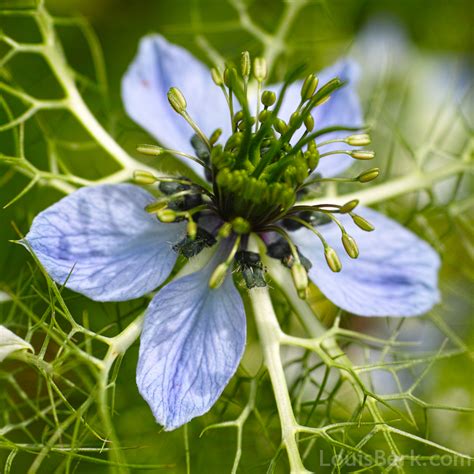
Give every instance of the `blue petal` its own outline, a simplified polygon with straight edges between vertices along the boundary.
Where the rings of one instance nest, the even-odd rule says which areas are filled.
[[[172,149],[195,154],[189,142],[194,132],[181,116],[172,109],[167,98],[167,92],[172,87],[178,87],[186,97],[189,113],[202,130],[209,136],[216,128],[223,128],[223,137],[228,137],[231,131],[229,111],[222,91],[212,81],[209,69],[184,49],[168,42],[161,35],[148,35],[141,40],[138,53],[122,80],[122,98],[127,112],[131,118],[151,134],[163,145]],[[186,163],[192,166],[198,173],[203,174],[202,167],[187,159]]]
[[[176,280],[167,285],[156,295],[147,311],[141,340],[137,376],[137,384],[141,394],[150,406],[157,421],[168,430],[172,430],[205,413],[212,407],[237,369],[244,350],[246,335],[246,322],[243,304],[230,275],[219,289],[209,289],[208,282],[214,265],[210,264],[202,270]]]
[[[168,276],[176,260],[176,256],[171,247],[183,229],[183,224],[162,224],[144,210],[145,206],[154,200],[152,195],[137,186],[126,184],[118,184],[83,188],[62,199],[38,215],[34,220],[26,238],[27,246],[31,248],[53,280],[89,297],[98,301],[122,301],[142,296],[159,286]]]
[[[358,67],[355,62],[348,60],[342,60],[318,73],[320,86],[337,77],[346,83],[343,87],[333,93],[329,101],[322,105],[317,107],[313,113],[315,121],[315,130],[337,125],[342,125],[350,127],[363,127],[363,114],[356,88],[359,74]],[[338,175],[353,164],[353,159],[346,155],[340,154],[323,158],[316,171],[327,177]],[[298,105],[301,99],[300,95],[302,80],[291,85],[287,90],[279,115],[283,119],[287,121]],[[335,138],[346,137],[354,132],[335,132],[322,136],[319,140],[320,142]],[[342,142],[321,147],[322,152],[352,148]],[[281,86],[271,88],[279,93]]]
[[[332,247],[337,251],[343,266],[340,273],[333,273],[326,264],[322,246],[318,238],[307,229],[302,229],[292,234],[292,237],[304,255],[310,259],[313,265],[309,273],[311,279],[329,299],[344,310],[363,316],[386,316],[403,317],[423,314],[439,301],[437,278],[440,261],[438,254],[425,242],[396,222],[368,208],[357,208],[357,213],[369,220],[377,229],[371,233],[365,232],[356,227],[349,216],[342,216],[341,220],[347,231],[357,242],[360,252],[358,259],[352,259],[347,256],[340,239],[341,233],[335,225],[328,224],[319,228]]]

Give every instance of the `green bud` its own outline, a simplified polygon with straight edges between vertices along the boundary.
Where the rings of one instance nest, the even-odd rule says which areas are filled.
[[[348,153],[354,158],[360,160],[369,160],[374,158],[375,154],[373,151],[369,150],[355,150]]]
[[[293,264],[291,268],[291,273],[294,284],[300,298],[305,299],[306,295],[306,291],[308,286],[308,277],[307,272],[302,263],[298,261]]]
[[[284,120],[277,118],[274,123],[274,127],[277,132],[281,134],[284,134],[288,129],[288,127]]]
[[[222,134],[222,129],[218,128],[212,134],[209,139],[209,143],[212,145],[214,145],[219,139]]]
[[[157,216],[160,221],[164,223],[171,223],[175,221],[177,217],[176,213],[173,210],[169,209],[162,209],[157,212]]]
[[[221,86],[225,83],[224,82],[221,72],[216,68],[211,68],[211,73],[212,79],[216,85],[220,87]]]
[[[212,274],[210,279],[209,282],[209,287],[213,289],[216,289],[220,287],[224,281],[228,269],[228,265],[224,262],[217,266]]]
[[[158,156],[164,153],[166,151],[161,147],[153,145],[141,144],[143,145],[138,145],[136,149],[139,153],[150,156]]]
[[[356,207],[359,203],[359,200],[355,199],[345,203],[344,205],[340,207],[339,212],[343,214],[347,213],[352,212],[352,210],[356,208]]]
[[[239,111],[235,113],[233,119],[234,123],[238,123],[240,121],[244,118],[244,114],[243,110],[239,110]]]
[[[305,117],[304,122],[304,124],[306,128],[307,131],[310,132],[314,129],[315,122],[313,116],[310,114],[309,114]]]
[[[250,75],[251,68],[251,64],[250,55],[248,51],[245,51],[241,53],[241,70],[242,76],[246,79],[248,79]]]
[[[326,261],[330,269],[334,272],[340,272],[342,268],[342,265],[338,256],[336,252],[332,247],[326,246],[324,251],[325,255]]]
[[[262,94],[261,99],[262,104],[267,107],[269,107],[273,105],[276,101],[276,94],[272,91],[265,90]]]
[[[347,254],[353,259],[357,258],[359,254],[359,250],[356,242],[351,236],[346,233],[342,233],[342,242]]]
[[[370,169],[365,171],[360,174],[357,178],[358,181],[362,183],[370,182],[378,177],[380,172],[379,168],[372,168]]]
[[[355,214],[351,214],[351,216],[355,224],[360,228],[365,231],[370,232],[374,230],[375,229],[373,225],[368,222],[367,220],[360,216]]]
[[[371,142],[370,136],[367,134],[357,134],[347,137],[345,140],[345,142],[352,146],[366,146],[370,144]]]
[[[168,92],[167,96],[170,104],[175,111],[179,114],[181,114],[186,111],[187,104],[184,96],[179,89],[175,87],[171,87]]]
[[[196,222],[192,220],[189,220],[187,226],[187,233],[189,237],[193,240],[196,238],[197,232],[198,227]]]
[[[245,219],[241,217],[237,217],[232,220],[232,227],[235,233],[240,234],[246,234],[250,232],[251,228],[250,223]]]
[[[313,95],[316,90],[318,83],[318,79],[314,74],[310,74],[305,80],[301,89],[301,99],[304,101],[309,100]]]
[[[265,59],[260,57],[256,57],[254,61],[254,65],[253,70],[254,76],[258,82],[263,82],[267,77],[268,72],[267,68],[267,64]]]
[[[147,171],[140,170],[136,170],[133,174],[133,178],[136,183],[139,184],[145,185],[152,184],[156,183],[157,181],[156,177],[151,173]]]
[[[218,234],[220,237],[225,238],[229,237],[232,231],[232,226],[229,222],[225,222],[219,229]]]

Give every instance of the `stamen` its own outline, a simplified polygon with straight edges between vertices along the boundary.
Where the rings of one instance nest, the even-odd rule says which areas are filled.
[[[228,270],[232,263],[233,263],[234,257],[239,247],[241,239],[241,235],[238,235],[230,252],[226,260],[218,265],[213,272],[209,281],[209,287],[215,289],[220,287],[224,281]]]
[[[186,101],[183,95],[179,89],[175,87],[171,87],[168,92],[167,96],[170,103],[174,110],[185,119],[195,132],[202,140],[211,151],[211,145],[208,139],[199,127],[190,116],[186,109],[187,105]]]
[[[350,156],[355,159],[362,160],[370,160],[374,158],[375,154],[373,151],[369,150],[334,150],[329,152],[323,153],[319,156],[322,158],[327,156],[334,155],[345,154]]]
[[[148,145],[145,144],[137,146],[136,150],[140,153],[150,156],[159,156],[165,153],[181,156],[191,160],[199,164],[205,168],[209,168],[209,166],[203,161],[197,157],[177,150],[170,149],[166,149],[162,147],[153,145]]]
[[[359,215],[353,213],[349,213],[353,220],[353,221],[358,227],[367,232],[371,232],[376,228],[365,219]]]

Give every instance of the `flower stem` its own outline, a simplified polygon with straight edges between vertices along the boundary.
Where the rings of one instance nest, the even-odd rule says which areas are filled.
[[[282,435],[282,442],[287,452],[291,473],[297,474],[310,472],[304,466],[300,454],[297,441],[299,426],[295,418],[284,372],[280,351],[281,330],[276,316],[274,312],[268,289],[254,289],[249,292],[251,302],[264,357],[265,364],[269,374],[272,385],[281,425]]]

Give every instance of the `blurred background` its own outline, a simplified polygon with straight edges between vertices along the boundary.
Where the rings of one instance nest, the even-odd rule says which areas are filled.
[[[354,57],[361,65],[360,91],[367,120],[373,128],[374,147],[384,180],[407,173],[416,161],[431,169],[449,160],[460,159],[472,137],[473,116],[472,65],[474,8],[472,0],[310,0],[293,22],[272,77],[276,82],[289,67],[305,62],[315,72],[344,56]],[[56,27],[69,62],[78,73],[77,81],[92,111],[125,149],[136,157],[135,144],[155,142],[126,116],[120,98],[120,80],[136,52],[140,37],[154,31],[183,46],[209,65],[209,51],[217,50],[223,57],[236,60],[244,49],[255,55],[262,53],[262,45],[242,24],[238,6],[245,6],[251,18],[267,32],[276,30],[286,2],[267,0],[232,2],[220,0],[45,0],[49,12],[64,19]],[[473,406],[472,362],[467,353],[474,336],[472,321],[473,234],[472,181],[456,177],[428,192],[412,194],[380,205],[381,209],[427,239],[444,256],[441,277],[443,303],[427,318],[406,322],[400,332],[401,338],[420,341],[420,352],[445,348],[449,355],[434,363],[420,386],[419,396],[430,403],[458,407]],[[32,325],[41,326],[48,303],[48,286],[26,250],[10,242],[27,232],[33,216],[61,197],[61,193],[48,187],[35,186],[13,204],[0,212],[0,322],[19,334],[32,334],[35,348],[47,347],[45,333],[32,331]],[[138,346],[134,345],[116,372],[114,423],[132,472],[186,472],[185,435],[182,430],[163,434],[135,388],[134,375]],[[58,152],[72,173],[93,180],[114,169],[114,164],[91,141],[71,116],[61,111],[43,111],[25,126],[25,152],[34,165],[45,170],[52,154],[49,139],[86,143],[81,149],[62,147]],[[192,422],[188,431],[192,472],[207,473],[230,472],[235,450],[235,429],[211,431],[199,438],[202,428],[220,419],[234,419],[245,402],[246,387],[235,382],[210,414]],[[287,472],[283,454],[275,463],[275,471],[266,470],[280,440],[270,388],[266,382],[259,397],[267,433],[256,419],[250,419],[244,433],[241,473]],[[414,405],[414,431],[448,447],[472,454],[473,416],[468,411],[432,410]],[[68,291],[63,294],[72,315],[98,333],[115,334],[146,306],[146,300],[120,304],[96,304]],[[22,420],[22,408],[29,398],[47,400],[48,390],[37,370],[20,368],[15,362],[0,363],[0,419],[9,420],[5,413],[17,404],[16,418]],[[37,472],[120,472],[119,466],[108,465],[105,453],[91,452],[65,460],[60,448],[74,439],[78,446],[101,447],[92,430],[78,428],[76,435],[58,435],[57,446]],[[8,83],[11,79],[37,98],[54,99],[61,93],[44,60],[34,54],[15,56],[1,71],[0,78]],[[46,443],[55,425],[43,420],[43,414],[22,430],[0,435],[0,467],[15,459],[13,473],[26,472],[36,455],[34,450],[17,447]],[[20,42],[40,42],[39,30],[31,16],[0,16],[0,31]],[[63,388],[72,407],[78,407],[92,384],[89,376],[73,364],[63,369],[71,385]],[[0,206],[9,203],[28,183],[24,176],[0,161]],[[345,326],[387,338],[397,329],[398,322],[347,317]],[[442,467],[407,466],[407,472],[472,472],[473,468],[451,465]],[[14,138],[11,131],[0,133],[0,154],[14,155]],[[383,374],[373,380],[379,391],[387,394],[397,389],[393,378]],[[314,301],[329,325],[336,310],[314,293]],[[0,9],[29,9],[35,4],[21,0],[0,0]],[[401,440],[405,452],[413,448],[428,456],[430,449]],[[181,167],[170,157],[162,165],[166,171]],[[23,105],[8,97],[11,110],[21,113]],[[97,68],[100,44],[106,68]],[[21,391],[3,382],[13,375]],[[0,59],[9,52],[9,46],[0,42]],[[405,376],[411,380],[420,374],[419,367]],[[4,108],[0,115],[0,124],[9,120]],[[308,465],[318,466],[318,459],[309,457]],[[81,18],[79,27],[66,19]],[[321,443],[320,448],[330,456],[333,452]],[[331,472],[331,467],[321,466],[318,472]],[[345,467],[342,472],[355,472],[357,467]],[[379,356],[374,350],[369,358]]]

